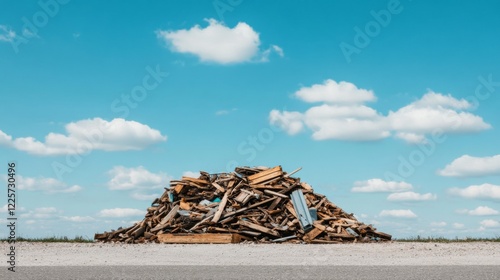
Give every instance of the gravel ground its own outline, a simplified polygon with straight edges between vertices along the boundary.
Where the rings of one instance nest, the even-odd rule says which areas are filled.
[[[36,243],[22,242],[16,244],[16,261],[18,266],[103,266],[186,265],[246,265],[250,266],[271,265],[307,265],[330,266],[361,265],[365,266],[384,265],[413,265],[417,266],[430,265],[500,265],[500,243],[488,242],[456,243],[416,243],[396,242],[373,244],[343,244],[323,245],[281,244],[242,244],[200,245],[142,244],[133,245],[123,244],[80,243]],[[0,266],[7,266],[5,253],[1,253],[5,259],[0,262]],[[8,244],[4,242],[1,247],[7,252]]]

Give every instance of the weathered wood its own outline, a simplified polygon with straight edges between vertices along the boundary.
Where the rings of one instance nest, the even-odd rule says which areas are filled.
[[[392,236],[378,231],[371,225],[366,225],[358,221],[353,214],[347,213],[323,195],[315,194],[312,187],[299,179],[291,176],[301,168],[288,173],[283,171],[280,165],[272,168],[264,167],[236,167],[235,172],[210,174],[201,170],[198,178],[184,177],[180,180],[172,180],[161,196],[153,200],[142,221],[131,226],[95,235],[95,241],[137,243],[160,242],[157,236],[162,235],[162,241],[166,238],[164,234],[170,234],[169,242],[201,243],[228,242],[211,239],[209,234],[239,234],[239,241],[250,240],[255,242],[324,243],[355,242],[369,242],[390,240]],[[290,194],[296,190],[303,193],[304,202],[301,198],[301,216],[309,208],[315,208],[318,221],[308,221],[308,226],[304,229],[298,218],[298,213],[291,201]],[[310,222],[313,226],[309,227]]]
[[[282,170],[281,166],[276,166],[276,167],[265,170],[249,176],[247,176],[247,178],[249,181],[253,181],[257,179],[268,175],[274,172],[282,172]]]
[[[178,211],[180,206],[179,205],[175,205],[170,211],[160,222],[156,227],[151,230],[153,232],[159,231],[160,230],[164,228],[170,220],[174,218]]]
[[[241,241],[241,237],[239,234],[231,233],[204,233],[202,234],[158,234],[157,236],[160,243],[175,244],[221,244],[238,243]]]
[[[283,176],[286,178],[287,178],[296,173],[302,169],[302,167],[300,167],[291,172],[286,174],[286,175]]]
[[[288,199],[289,197],[283,194],[279,193],[269,190],[265,189],[267,190],[264,190],[264,193],[269,194],[283,198]]]
[[[262,226],[246,221],[242,220],[239,220],[238,222],[239,224],[255,230],[268,234],[273,236],[278,237],[280,236],[278,232]]]
[[[184,176],[182,178],[183,181],[188,181],[198,184],[204,185],[209,184],[209,182],[205,180],[195,178]]]
[[[226,192],[223,197],[213,218],[212,221],[214,223],[218,222],[220,218],[228,200],[229,193],[227,192]]]
[[[218,183],[214,182],[211,184],[221,192],[225,192],[226,191],[222,186],[221,187]]]
[[[304,236],[304,241],[309,242],[310,242],[314,239],[319,235],[324,232],[324,231],[315,227]]]

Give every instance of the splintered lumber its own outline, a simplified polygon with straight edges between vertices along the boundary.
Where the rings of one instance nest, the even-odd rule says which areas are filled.
[[[172,180],[162,195],[145,208],[147,212],[142,220],[128,227],[121,227],[116,230],[95,234],[94,240],[102,242],[145,243],[237,243],[245,241],[260,243],[298,243],[329,244],[351,242],[374,242],[391,240],[392,236],[379,231],[371,225],[367,225],[357,220],[353,214],[347,213],[330,201],[324,195],[316,194],[310,185],[292,176],[302,168],[299,168],[289,173],[283,171],[280,165],[271,168],[260,166],[256,167],[237,167],[234,172],[210,174],[201,170],[198,178],[184,176],[181,180]]]
[[[242,220],[239,220],[238,222],[239,224],[255,230],[272,235],[273,236],[278,237],[280,236],[278,232],[265,227]]]
[[[226,192],[223,198],[218,207],[218,209],[214,216],[212,220],[213,223],[217,223],[219,220],[227,202],[229,193],[227,192]]]
[[[277,167],[266,170],[250,176],[247,178],[251,184],[258,184],[275,178],[284,174],[283,173],[281,167],[282,166],[277,166]]]
[[[161,243],[166,243],[189,244],[222,244],[237,243],[241,242],[241,237],[239,234],[231,233],[205,233],[201,234],[158,234],[158,241]]]

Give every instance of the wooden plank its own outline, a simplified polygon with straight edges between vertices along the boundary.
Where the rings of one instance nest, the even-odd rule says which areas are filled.
[[[157,226],[150,231],[154,232],[163,229],[168,223],[172,218],[174,218],[178,211],[180,206],[178,204],[172,208],[169,212],[160,222]]]
[[[212,220],[212,222],[217,223],[219,220],[225,207],[228,200],[229,192],[226,192],[223,197],[220,203],[219,204],[218,208]]]
[[[289,201],[285,206],[286,208],[294,217],[298,219],[298,217],[293,206]]]
[[[185,210],[191,210],[192,208],[191,204],[187,202],[186,201],[184,198],[182,198],[179,204],[180,209]]]
[[[281,201],[282,199],[278,197],[279,198],[274,199],[276,200],[274,201],[273,202],[268,208],[268,211],[273,211],[276,207]],[[280,209],[279,211],[281,211]]]
[[[283,176],[286,178],[287,178],[296,173],[302,169],[302,167],[300,167],[291,172],[286,174],[286,175]]]
[[[195,178],[184,176],[182,178],[183,181],[187,181],[194,182],[194,183],[206,185],[210,183],[209,182],[205,180]]]
[[[277,190],[281,190],[279,191],[286,189],[286,188],[280,185],[270,185],[254,184],[250,184],[250,188],[251,187],[255,189],[264,189]]]
[[[221,186],[217,183],[215,182],[213,182],[212,185],[213,186],[219,190],[221,192],[225,192],[226,190]]]
[[[159,243],[176,244],[224,244],[237,243],[241,242],[241,237],[239,234],[231,233],[205,233],[201,234],[161,234],[157,235]]]
[[[287,199],[289,198],[288,196],[283,194],[279,193],[269,190],[265,189],[267,190],[264,190],[264,193],[270,194],[276,196]]]
[[[304,236],[304,241],[309,242],[310,242],[315,239],[318,235],[320,235],[323,231],[315,227]]]
[[[308,183],[302,182],[300,184],[302,187],[304,189],[311,192],[313,191],[313,189]]]
[[[180,194],[182,191],[185,185],[181,184],[177,184],[174,188],[174,192],[178,194]]]
[[[248,210],[265,204],[270,202],[271,201],[277,199],[274,197],[267,199],[263,201],[250,205],[250,206],[239,209],[239,210],[228,213],[227,213],[222,217],[225,218],[226,218],[242,212],[244,212]]]
[[[283,172],[281,171],[277,171],[272,173],[271,173],[267,175],[257,178],[251,181],[248,181],[252,184],[257,184],[272,180],[278,178],[283,175]]]
[[[314,227],[319,229],[323,231],[334,232],[334,229],[328,226],[322,225],[319,221],[315,221],[313,224]]]
[[[247,221],[241,220],[239,220],[238,223],[239,224],[255,230],[271,235],[275,236],[276,237],[280,237],[279,233],[276,231]]]
[[[252,181],[258,178],[265,176],[269,174],[277,171],[281,171],[282,173],[282,169],[281,166],[276,166],[276,167],[265,170],[249,176],[246,178],[250,181]]]
[[[382,232],[375,231],[372,233],[378,237],[383,238],[389,240],[391,240],[392,237],[393,236]]]

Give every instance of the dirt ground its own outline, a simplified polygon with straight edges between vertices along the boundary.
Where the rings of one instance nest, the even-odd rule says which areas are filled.
[[[146,244],[131,245],[127,244],[78,243],[35,243],[24,242],[17,243],[16,260],[18,266],[88,266],[92,265],[103,266],[150,265],[308,265],[415,265],[500,265],[500,243],[488,242],[458,243],[416,243],[396,242],[373,244],[337,244],[327,245],[283,244],[246,244],[198,245]],[[1,247],[7,249],[8,243],[3,243]],[[7,266],[6,262],[2,261],[0,266]]]

